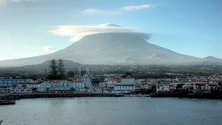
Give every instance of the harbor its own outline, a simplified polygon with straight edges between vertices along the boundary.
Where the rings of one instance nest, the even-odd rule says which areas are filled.
[[[175,98],[160,98],[138,97],[119,97],[121,98],[111,97],[83,97],[79,98],[48,98],[26,99],[17,100],[15,105],[4,106],[0,106],[0,119],[3,120],[2,125],[138,125],[149,125],[147,124],[156,125],[201,125],[218,125],[222,124],[222,107],[221,109],[222,101],[220,100],[197,99]]]

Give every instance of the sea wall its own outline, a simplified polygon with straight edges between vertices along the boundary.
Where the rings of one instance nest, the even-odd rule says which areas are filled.
[[[0,96],[0,100],[16,100],[23,99],[38,98],[58,98],[73,97],[122,97],[125,95],[115,94],[110,94],[94,93],[37,93],[35,94],[12,94],[2,95]]]

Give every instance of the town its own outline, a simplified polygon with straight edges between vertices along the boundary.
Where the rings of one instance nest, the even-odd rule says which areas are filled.
[[[203,92],[208,92],[214,90],[221,90],[222,84],[222,75],[218,74],[207,76],[178,77],[176,78],[160,78],[156,79],[152,78],[144,79],[139,79],[134,77],[130,74],[105,74],[101,76],[92,75],[87,67],[84,69],[80,67],[76,74],[72,77],[70,77],[63,79],[50,80],[38,79],[35,80],[31,79],[12,78],[8,77],[7,78],[3,77],[0,78],[0,94],[15,94],[38,93],[68,93],[72,92],[79,93],[103,93],[126,94],[133,94],[137,93],[142,94],[148,94],[156,92],[168,92],[178,90],[188,90],[194,92],[202,91]]]

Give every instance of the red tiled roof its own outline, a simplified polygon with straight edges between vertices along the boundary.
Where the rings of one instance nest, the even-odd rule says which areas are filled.
[[[118,79],[114,78],[108,78],[108,81],[118,81]]]
[[[133,77],[123,77],[120,79],[136,79]]]
[[[68,80],[69,80],[73,82],[79,81],[78,80],[78,78],[74,77],[69,77]]]
[[[58,83],[62,80],[50,80],[51,83]]]

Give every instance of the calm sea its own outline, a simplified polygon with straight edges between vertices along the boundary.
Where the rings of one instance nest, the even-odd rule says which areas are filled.
[[[159,98],[137,97],[122,97],[120,98],[65,98],[43,99],[33,99],[19,100],[16,105],[8,106],[0,106],[0,119],[4,121],[2,125],[222,125],[222,101],[218,100],[207,100],[189,99],[167,98]]]

